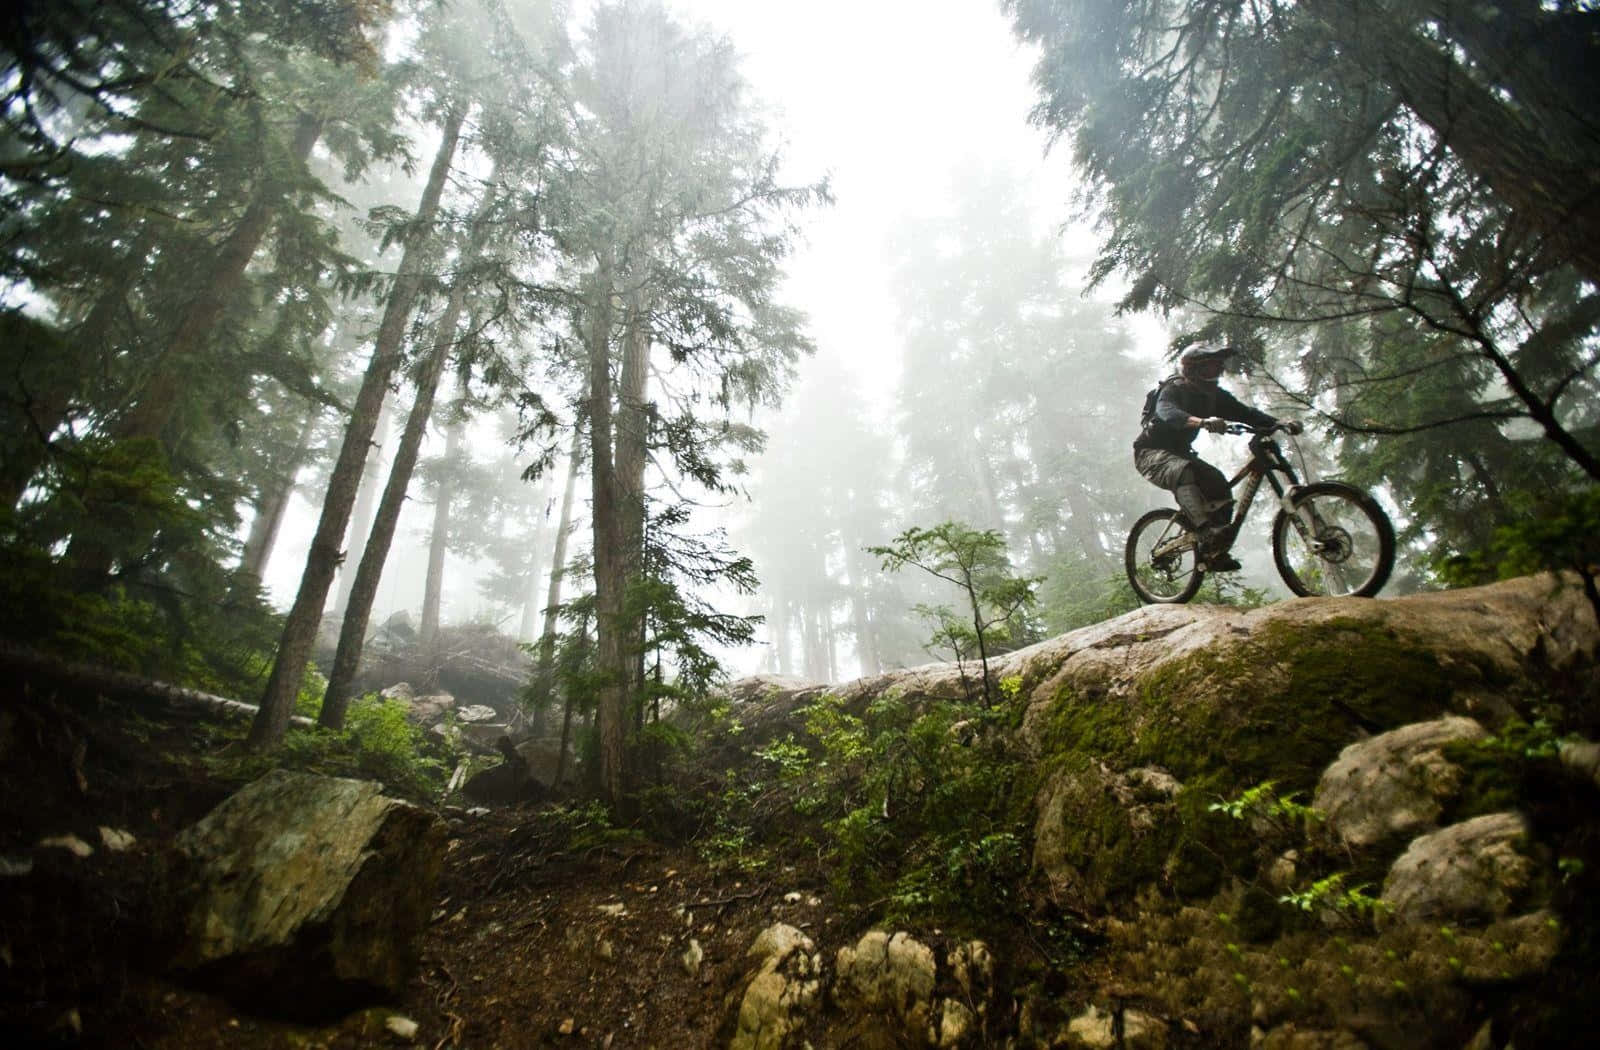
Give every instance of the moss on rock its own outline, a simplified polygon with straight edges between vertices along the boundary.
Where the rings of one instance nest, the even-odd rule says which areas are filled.
[[[1245,824],[1210,811],[1211,804],[1267,780],[1277,784],[1281,793],[1309,792],[1328,763],[1361,733],[1385,730],[1448,712],[1458,688],[1482,689],[1485,674],[1471,661],[1442,667],[1427,648],[1384,625],[1351,617],[1315,625],[1267,622],[1245,636],[1219,636],[1213,644],[1158,665],[1138,678],[1125,693],[1085,697],[1068,684],[1058,688],[1041,733],[1042,767],[1052,771],[1040,796],[1034,864],[1049,876],[1056,890],[1093,906],[1124,898],[1140,886],[1158,882],[1186,898],[1213,893],[1228,875],[1249,875],[1264,858],[1261,843]],[[1154,805],[1132,802],[1115,788],[1118,775],[1136,767],[1167,771],[1183,785],[1176,797]]]

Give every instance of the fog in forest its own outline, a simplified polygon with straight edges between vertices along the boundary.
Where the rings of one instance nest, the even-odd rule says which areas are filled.
[[[751,597],[713,589],[719,606],[766,618],[754,644],[718,650],[731,672],[783,671],[831,679],[939,658],[912,606],[949,597],[912,579],[884,580],[866,546],[886,543],[905,528],[954,518],[1009,534],[1029,571],[1044,574],[1063,556],[1109,577],[1117,571],[1118,521],[1148,502],[1123,450],[1131,439],[1144,386],[1161,374],[1164,328],[1154,319],[1114,317],[1111,289],[1085,290],[1093,240],[1071,200],[1073,175],[1045,132],[1029,125],[1031,50],[1015,40],[999,7],[979,2],[784,5],[678,0],[668,10],[735,49],[755,107],[763,113],[790,183],[828,179],[835,201],[807,212],[777,295],[802,313],[816,352],[799,361],[781,404],[759,406],[746,417],[770,436],[732,493],[695,495],[697,530],[726,529],[735,547],[752,554],[761,590]],[[507,413],[482,412],[449,444],[448,426],[435,421],[423,446],[423,485],[433,486],[449,461],[483,504],[522,505],[497,538],[471,534],[474,502],[445,553],[443,617],[489,624],[529,641],[541,623],[544,598],[566,460],[535,482],[520,479],[531,457],[510,444]],[[373,621],[420,616],[434,508],[433,489],[420,486],[408,500],[374,606]],[[314,521],[315,486],[301,486],[264,580],[280,607],[291,602]],[[393,396],[355,521],[368,520],[399,429]],[[579,491],[570,555],[586,547],[588,497]],[[1068,506],[1101,500],[1116,491],[1091,525]],[[540,580],[523,592],[514,576],[539,562]],[[404,198],[404,174],[392,173],[384,192]],[[571,25],[582,26],[586,4],[573,7]],[[349,587],[355,554],[335,586]]]
[[[280,736],[295,697],[328,687],[323,723],[341,725],[344,697],[372,686],[371,653],[486,640],[540,669],[537,706],[594,692],[603,727],[758,670],[829,681],[1035,641],[1165,599],[1251,605],[1328,587],[1355,542],[1348,533],[1260,508],[1228,537],[1241,568],[1185,575],[1196,587],[1153,596],[1136,577],[1177,573],[1165,556],[1124,561],[1139,515],[1172,501],[1133,469],[1144,398],[1186,347],[1228,347],[1226,389],[1295,430],[1282,465],[1302,480],[1343,479],[1381,534],[1388,593],[1435,588],[1549,564],[1582,564],[1568,530],[1528,538],[1518,523],[1584,521],[1595,477],[1597,318],[1585,36],[1587,5],[1544,5],[1501,42],[1496,5],[1440,24],[1399,3],[1347,28],[1324,3],[1248,5],[1219,22],[1209,0],[1139,5],[1031,0],[780,4],[706,0],[199,3],[120,0],[33,9],[8,48],[3,166],[7,375],[4,546],[15,593],[8,633],[153,673],[188,663],[211,688],[265,696],[253,746]],[[1232,474],[1248,453],[1219,417],[1183,416],[1200,455]],[[943,556],[975,558],[966,594],[935,571]],[[1286,549],[1296,527],[1314,549],[1299,577]]]

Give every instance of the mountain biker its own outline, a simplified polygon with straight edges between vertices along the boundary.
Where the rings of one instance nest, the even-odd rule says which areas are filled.
[[[1151,483],[1172,492],[1180,509],[1196,527],[1200,558],[1211,572],[1237,571],[1241,564],[1229,554],[1227,530],[1235,504],[1225,474],[1196,455],[1191,447],[1199,429],[1222,433],[1230,420],[1256,427],[1278,426],[1295,435],[1302,430],[1297,421],[1281,421],[1238,400],[1218,384],[1228,359],[1237,349],[1216,343],[1199,343],[1186,348],[1179,358],[1179,372],[1160,383],[1134,446],[1135,469]]]

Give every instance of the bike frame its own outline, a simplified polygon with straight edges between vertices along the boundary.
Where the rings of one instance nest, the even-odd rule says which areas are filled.
[[[1254,433],[1248,444],[1251,456],[1228,481],[1230,488],[1236,491],[1236,510],[1227,527],[1227,539],[1230,546],[1236,539],[1264,479],[1273,489],[1281,508],[1292,514],[1294,510],[1293,496],[1301,485],[1300,479],[1270,432]],[[1248,428],[1234,429],[1230,427],[1230,432],[1239,433],[1249,432]]]
[[[1294,518],[1296,528],[1304,535],[1315,535],[1316,523],[1305,518],[1307,512],[1295,506],[1295,496],[1302,486],[1300,479],[1269,430],[1260,432],[1243,424],[1231,424],[1226,432],[1234,434],[1253,434],[1249,442],[1250,457],[1228,481],[1230,489],[1235,490],[1235,511],[1225,530],[1227,544],[1231,546],[1236,540],[1264,479],[1272,487],[1280,507]],[[1194,534],[1187,531],[1160,541],[1152,549],[1153,556],[1169,555],[1189,548],[1195,544]]]

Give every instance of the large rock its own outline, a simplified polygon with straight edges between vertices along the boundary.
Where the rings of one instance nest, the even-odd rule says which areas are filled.
[[[444,827],[430,812],[380,794],[379,784],[278,770],[244,787],[177,839],[181,857],[175,879],[178,937],[173,966],[252,1004],[294,1015],[313,1015],[350,1006],[378,994],[398,994],[414,970],[444,856]]]
[[[1136,1010],[1124,1009],[1120,1011],[1120,1027],[1117,1014],[1092,1006],[1070,1021],[1054,1044],[1085,1050],[1164,1050],[1168,1043],[1166,1025],[1159,1020]]]
[[[1534,875],[1533,863],[1518,850],[1530,835],[1527,821],[1519,814],[1507,812],[1481,816],[1417,838],[1393,864],[1384,884],[1382,898],[1395,918],[1408,923],[1483,921],[1502,918],[1523,902]]]
[[[977,1044],[981,1039],[992,990],[995,962],[986,944],[976,940],[959,944],[947,953],[944,972],[954,981],[956,995],[937,996],[940,973],[933,950],[907,933],[870,930],[852,946],[841,947],[836,956],[833,998],[843,1015],[841,1044],[866,1048],[953,1048]]]
[[[1142,767],[1119,773],[1099,761],[1055,773],[1040,792],[1035,823],[1034,864],[1045,876],[1055,897],[1082,909],[1102,906],[1112,897],[1149,880],[1166,860],[1157,831],[1174,818],[1173,802],[1182,786],[1160,769]],[[1147,855],[1155,867],[1139,862]]]
[[[821,988],[820,959],[810,938],[794,927],[779,922],[762,931],[747,952],[748,957],[756,961],[756,969],[731,998],[738,1002],[729,1050],[778,1050],[791,1042],[791,1035],[805,1024],[808,1012],[817,1002]]]
[[[1444,805],[1458,790],[1462,770],[1446,759],[1442,751],[1447,744],[1484,737],[1486,731],[1473,719],[1454,716],[1406,726],[1348,746],[1322,775],[1313,798],[1313,807],[1324,815],[1326,829],[1348,846],[1365,849],[1384,841],[1418,833],[1436,827]]]
[[[853,1041],[867,1047],[922,1046],[936,1042],[933,995],[937,973],[934,951],[906,933],[872,930],[863,935],[854,946],[841,947],[836,957],[835,1001],[856,1023]]]
[[[1540,810],[1540,841],[1518,845],[1529,829],[1509,814],[1423,835],[1392,868],[1383,900],[1399,921],[1383,923],[1362,883],[1398,854],[1407,839],[1445,819],[1457,774],[1442,759],[1446,744],[1530,715],[1528,697],[1545,693],[1566,698],[1593,687],[1600,632],[1580,588],[1546,575],[1483,587],[1381,600],[1296,599],[1253,610],[1208,606],[1150,607],[998,657],[990,665],[1021,728],[1005,741],[1032,791],[1032,853],[1040,912],[1058,910],[1109,936],[1096,962],[1109,977],[1125,1040],[1134,1006],[1154,1023],[1140,1036],[1177,1045],[1245,1045],[1252,1035],[1274,1046],[1413,1046],[1458,1050],[1482,1024],[1483,998],[1524,998],[1551,966],[1552,949],[1525,950],[1530,932],[1552,942],[1572,916],[1525,918],[1553,877],[1530,862],[1564,848]],[[963,1028],[950,971],[904,943],[899,978],[888,979],[891,935],[877,932],[839,955],[829,1036],[861,1048],[935,1044]],[[953,664],[934,664],[831,686],[844,712],[872,723],[874,703],[888,696],[908,710],[962,696],[961,673]],[[1116,1011],[1087,1011],[1079,998],[1054,994],[1024,995],[1018,1024],[1027,1039],[1116,1042]],[[728,736],[747,756],[760,740],[805,731],[797,714],[815,694],[762,684],[757,733]],[[1330,808],[1338,842],[1364,846],[1357,857],[1332,848],[1290,798]],[[1587,779],[1600,780],[1600,750],[1570,745],[1562,760]],[[1466,804],[1480,806],[1507,785],[1475,767]],[[1389,1037],[1390,1032],[1430,1032],[1425,1043]],[[1590,841],[1580,810],[1573,840]],[[1538,992],[1530,1016],[1553,993]]]
[[[1342,750],[1365,737],[1451,716],[1497,720],[1512,712],[1507,686],[1551,669],[1580,670],[1590,662],[1598,638],[1593,614],[1576,588],[1557,589],[1548,576],[1468,590],[1409,596],[1398,600],[1298,599],[1254,610],[1213,607],[1148,607],[999,658],[995,674],[1019,679],[1026,702],[1022,737],[1042,767],[1033,860],[1065,906],[1098,910],[1124,906],[1142,887],[1164,885],[1186,899],[1204,895],[1230,880],[1259,877],[1261,836],[1208,808],[1269,780],[1281,795],[1309,794]],[[907,678],[903,696],[936,695],[949,686],[925,672]],[[1129,778],[1155,770],[1183,786],[1170,796]],[[1430,788],[1444,790],[1443,775]]]

